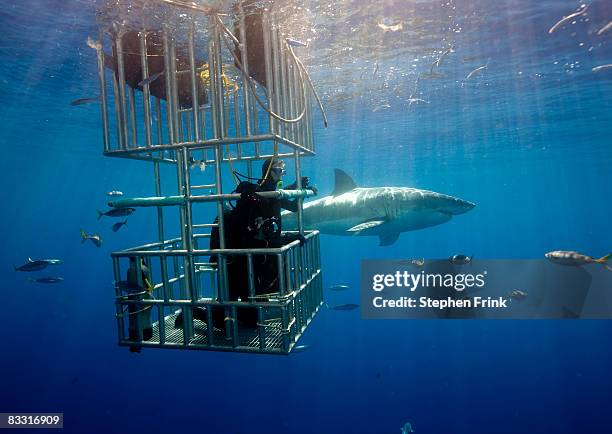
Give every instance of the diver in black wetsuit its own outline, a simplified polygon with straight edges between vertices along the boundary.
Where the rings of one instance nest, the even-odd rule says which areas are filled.
[[[274,191],[282,187],[282,178],[285,173],[285,163],[281,160],[271,158],[265,161],[262,167],[262,177],[257,184],[245,181],[239,184],[235,191],[241,195],[234,208],[224,214],[225,240],[226,248],[232,249],[253,248],[278,248],[298,239],[302,245],[305,240],[302,234],[282,234],[281,209],[297,212],[299,205],[298,199],[293,200],[260,197],[257,193],[263,191]],[[278,266],[275,255],[253,255],[254,289],[259,301],[266,301],[265,294],[278,292]],[[249,299],[247,259],[245,255],[227,255],[227,272],[229,300],[253,301]],[[253,326],[257,325],[257,311],[251,307],[238,310],[238,319],[242,325]],[[218,328],[222,328],[226,319],[223,308],[212,309],[213,325]],[[219,236],[218,229],[214,228],[211,233],[210,249],[219,249]],[[193,315],[195,319],[206,321],[206,310],[199,308],[193,308]],[[308,177],[302,177],[302,187],[318,192],[314,186],[310,186]],[[182,312],[175,321],[175,327],[182,327]],[[297,182],[284,188],[288,190],[296,188]],[[211,256],[210,262],[217,262],[216,256]]]

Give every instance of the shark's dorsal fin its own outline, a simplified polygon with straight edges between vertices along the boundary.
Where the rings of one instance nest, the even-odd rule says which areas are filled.
[[[340,169],[334,169],[335,173],[335,186],[331,196],[337,196],[357,188],[357,186],[350,176]]]

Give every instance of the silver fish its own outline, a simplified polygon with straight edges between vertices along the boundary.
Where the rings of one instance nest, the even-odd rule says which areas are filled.
[[[309,45],[299,40],[298,40],[290,38],[286,38],[285,40],[287,43],[289,45],[293,47],[306,47]]]
[[[473,76],[480,73],[480,71],[481,71],[487,68],[487,65],[483,65],[473,70],[467,75],[465,80],[467,80],[471,78]]]
[[[348,285],[338,284],[336,285],[331,285],[329,289],[333,291],[342,291],[350,289]]]
[[[599,36],[603,34],[608,31],[608,30],[612,28],[612,21],[610,21],[610,22],[600,29],[597,33],[598,37]]]
[[[409,104],[410,107],[413,103],[424,103],[429,104],[430,102],[420,98],[409,98],[406,100]]]
[[[348,303],[347,304],[343,304],[331,306],[327,307],[332,310],[345,311],[353,310],[358,308],[359,306],[358,304]]]
[[[612,68],[612,64],[607,64],[598,66],[592,68],[592,72],[597,72],[611,68]]]
[[[298,346],[294,346],[292,350],[292,353],[297,353],[305,351],[311,346],[308,345],[296,345]]]
[[[513,290],[510,295],[511,298],[515,300],[522,300],[526,298],[527,297],[527,293],[521,290]]]
[[[455,46],[451,46],[445,50],[436,61],[433,62],[430,69],[430,75],[433,75],[433,71],[434,67],[439,67],[442,63],[443,59],[449,54],[455,52],[454,47]]]
[[[137,86],[142,88],[143,87],[149,84],[156,80],[164,74],[164,70],[146,78],[139,82]]]
[[[92,103],[101,101],[99,96],[95,97],[87,98],[82,98],[71,101],[71,106],[75,106]]]
[[[373,109],[372,108],[372,112],[377,112],[381,110],[390,108],[392,107],[388,104],[385,104],[378,106]]]
[[[63,264],[63,260],[59,259],[42,259],[34,260],[30,258],[28,258],[28,262],[43,262],[49,265],[58,265]]]
[[[42,283],[48,284],[53,283],[59,283],[65,280],[61,277],[42,277],[41,278],[37,278],[35,279],[31,278],[27,279],[31,282]]]
[[[579,266],[594,263],[600,264],[612,272],[612,267],[611,267],[605,263],[612,258],[612,253],[609,254],[598,259],[573,251],[553,251],[545,254],[545,257],[555,264],[570,266]]]
[[[46,268],[49,264],[48,262],[40,260],[41,261],[34,261],[30,258],[28,258],[28,260],[25,264],[18,267],[14,265],[14,270],[16,271],[29,272],[35,271],[39,271]]]
[[[114,197],[116,197],[123,196],[123,192],[119,191],[109,191],[108,193],[107,191],[107,196]]]
[[[450,262],[456,265],[466,265],[472,262],[473,256],[469,256],[462,254],[456,254],[449,258]]]
[[[549,34],[551,34],[557,30],[561,26],[579,16],[584,14],[587,10],[588,9],[588,5],[583,5],[581,9],[576,12],[564,17],[551,27],[548,31]]]
[[[118,222],[114,224],[113,223],[112,230],[113,232],[117,232],[122,226],[127,225],[127,220],[128,222],[127,218],[126,220],[122,222]]]
[[[99,234],[95,234],[89,235],[82,229],[81,230],[81,241],[83,244],[86,240],[90,240],[97,247],[101,247],[102,243],[102,240]]]
[[[383,30],[383,32],[395,32],[403,29],[403,23],[401,22],[392,25],[388,25],[380,21],[377,25],[379,28]]]

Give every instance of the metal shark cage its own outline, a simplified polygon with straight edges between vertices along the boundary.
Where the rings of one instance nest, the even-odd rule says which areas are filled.
[[[289,353],[323,303],[318,231],[301,231],[301,201],[313,191],[301,188],[301,157],[314,155],[311,97],[314,92],[307,73],[285,38],[271,11],[246,12],[238,5],[229,24],[227,15],[221,16],[211,10],[191,7],[176,26],[124,28],[117,25],[101,30],[99,42],[88,41],[97,52],[104,150],[104,155],[152,162],[154,196],[119,199],[108,204],[115,209],[150,207],[156,208],[157,241],[112,253],[119,345],[138,350],[142,347],[150,347],[283,354]],[[297,241],[272,249],[226,249],[224,209],[229,201],[237,199],[240,195],[224,192],[224,171],[231,174],[238,164],[252,176],[252,164],[273,156],[294,160],[298,189],[258,193],[265,197],[299,198],[298,226],[306,241],[302,245]],[[254,276],[257,259],[261,254],[276,261],[278,273],[278,291],[264,296],[255,293]],[[248,269],[248,299],[231,299],[228,284],[228,259],[245,256]],[[244,327],[241,320],[242,313],[256,311],[256,325]],[[223,327],[212,327],[214,309],[223,309]],[[169,181],[177,187],[167,192],[161,174],[174,166]],[[141,290],[135,291],[124,280],[131,268]],[[208,242],[215,227],[219,234],[219,249],[209,249]],[[178,237],[166,238],[173,222],[178,228]],[[206,320],[194,317],[194,308],[204,308]],[[202,207],[216,211],[217,221],[212,223],[214,212],[206,214]],[[194,181],[195,174],[208,180],[201,183]],[[182,325],[175,327],[178,314],[183,318]],[[169,222],[170,211],[179,217]],[[194,163],[205,171],[193,170]]]

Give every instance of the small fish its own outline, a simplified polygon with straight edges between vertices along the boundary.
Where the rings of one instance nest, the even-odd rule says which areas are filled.
[[[597,72],[608,69],[612,68],[612,64],[607,64],[598,66],[592,68],[592,72]]]
[[[293,47],[307,47],[308,45],[308,44],[298,40],[290,38],[286,38],[285,40],[287,44]]]
[[[48,264],[49,265],[58,265],[63,264],[63,260],[59,259],[43,259],[33,260],[30,258],[28,258],[28,262],[43,262]]]
[[[39,278],[35,279],[31,278],[27,279],[31,282],[42,283],[48,284],[57,283],[64,281],[64,278],[60,277],[43,277]]]
[[[598,259],[573,251],[553,251],[545,254],[545,257],[555,264],[570,266],[579,266],[594,263],[600,264],[612,272],[612,267],[611,267],[605,263],[612,258],[612,253],[609,254]]]
[[[395,32],[403,29],[403,23],[401,22],[392,25],[388,25],[380,21],[377,25],[379,28],[383,30],[383,32]]]
[[[456,254],[449,258],[449,260],[452,264],[459,265],[466,265],[472,262],[473,256],[469,256],[462,254]]]
[[[156,80],[164,74],[164,70],[146,78],[139,82],[137,86],[141,88],[151,83]]]
[[[294,346],[292,350],[292,353],[297,353],[306,351],[310,346],[308,345],[296,345],[298,346]]]
[[[113,232],[117,232],[122,226],[127,225],[127,220],[128,222],[127,218],[126,220],[122,222],[118,222],[113,224],[112,229]]]
[[[96,41],[95,41],[90,37],[88,35],[86,42],[87,45],[91,48],[97,50],[102,50],[102,45],[100,42]]]
[[[372,108],[372,112],[377,112],[381,110],[390,108],[392,107],[388,104],[385,104],[378,106],[373,109]]]
[[[336,285],[332,285],[329,289],[333,291],[342,291],[350,289],[348,285],[338,284]]]
[[[30,258],[28,258],[28,260],[25,264],[18,267],[14,265],[14,270],[17,271],[30,272],[35,271],[39,271],[46,268],[50,264],[47,262],[43,260],[39,260],[35,261]]]
[[[597,33],[598,36],[600,36],[606,32],[610,29],[612,28],[612,21],[610,21],[610,22],[600,29]]]
[[[82,98],[71,101],[71,106],[75,106],[92,103],[101,101],[99,96],[95,97],[87,98]]]
[[[81,229],[81,242],[83,243],[87,240],[91,240],[92,243],[97,247],[101,247],[102,243],[102,240],[99,234],[97,234],[87,235],[85,231]]]
[[[190,162],[191,164],[191,166],[190,166],[192,170],[198,167],[202,173],[203,172],[206,170],[206,163],[204,159],[200,160],[196,160],[192,158]]]
[[[123,196],[123,192],[119,191],[109,191],[108,193],[107,191],[107,196],[114,197],[116,197]]]
[[[467,75],[465,80],[467,80],[471,78],[471,77],[480,73],[480,71],[481,71],[487,68],[487,65],[483,65],[473,70]]]
[[[420,98],[409,98],[406,100],[409,104],[410,107],[413,103],[425,103],[429,104],[430,102]]]
[[[451,46],[445,50],[440,56],[439,58],[432,63],[430,70],[430,75],[433,75],[433,71],[434,67],[439,67],[442,63],[443,59],[449,54],[455,52],[454,47],[455,46]]]
[[[135,210],[135,208],[125,208],[121,207],[123,208],[113,208],[109,210],[106,212],[97,211],[98,215],[98,219],[99,219],[103,216],[114,217],[122,217],[131,215]]]
[[[588,5],[582,5],[581,9],[580,9],[576,12],[564,17],[551,27],[548,31],[549,34],[551,34],[557,30],[561,26],[579,16],[584,14],[587,10],[588,9]]]
[[[510,295],[511,298],[515,300],[522,300],[526,298],[527,297],[527,293],[521,290],[513,290]]]
[[[356,309],[360,306],[358,304],[346,303],[348,304],[343,304],[331,306],[329,306],[329,309],[334,310],[343,311],[347,311]]]
[[[401,434],[407,434],[415,432],[409,422],[407,422],[404,426],[400,428],[401,432]]]
[[[407,265],[419,267],[423,267],[425,264],[425,260],[423,257],[422,259],[404,260],[396,261],[396,263],[403,265]]]

